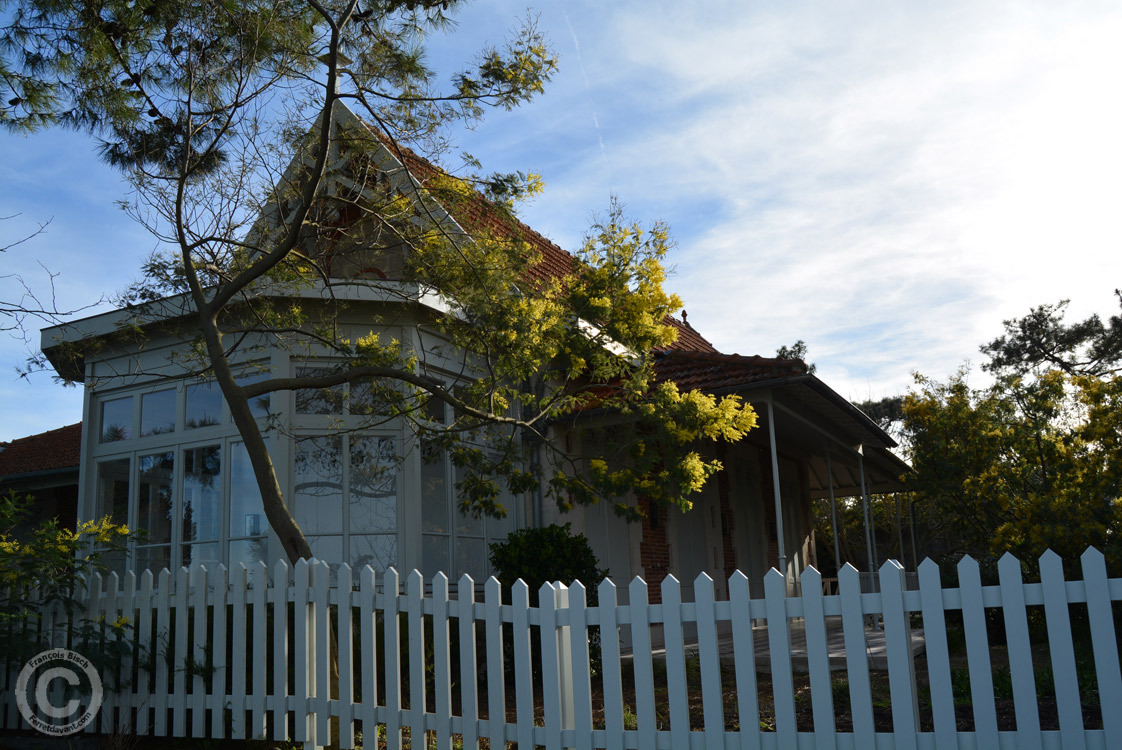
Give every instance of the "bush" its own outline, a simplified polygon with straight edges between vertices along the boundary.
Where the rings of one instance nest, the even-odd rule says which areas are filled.
[[[529,528],[517,530],[509,534],[506,541],[490,545],[490,561],[506,591],[520,578],[529,586],[531,605],[537,605],[539,587],[548,582],[559,581],[568,584],[578,580],[588,589],[589,604],[596,602],[596,587],[609,574],[608,570],[599,568],[597,560],[584,534],[571,534],[571,523],[562,526],[554,524],[543,528]]]

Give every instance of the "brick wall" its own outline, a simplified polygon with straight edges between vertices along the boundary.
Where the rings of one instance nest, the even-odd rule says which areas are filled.
[[[668,516],[666,509],[649,500],[644,500],[647,512],[646,516],[642,521],[642,539],[640,543],[640,561],[643,577],[647,584],[650,603],[661,603],[661,582],[670,572],[670,549],[667,536]]]

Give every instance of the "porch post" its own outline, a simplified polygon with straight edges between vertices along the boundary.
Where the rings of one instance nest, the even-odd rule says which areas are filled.
[[[779,569],[786,582],[787,576],[783,523],[779,472],[774,424],[774,410],[770,397],[767,402],[768,419],[774,498],[776,520],[778,557]]]
[[[839,541],[836,513],[836,505],[834,492],[831,460],[828,443],[826,446],[826,457],[831,515],[832,530],[834,539],[834,552],[836,568],[837,573],[841,571],[841,561]]]
[[[858,445],[858,459],[863,505],[863,509],[869,571],[872,579],[876,580],[876,570],[874,558],[874,550],[871,531],[869,498],[866,488],[865,473],[863,463],[863,445]]]

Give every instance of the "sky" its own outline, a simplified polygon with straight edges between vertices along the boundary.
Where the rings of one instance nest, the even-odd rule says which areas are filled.
[[[814,4],[779,2],[572,2],[540,2],[537,21],[560,57],[560,69],[543,96],[515,111],[493,113],[457,141],[489,170],[538,172],[546,192],[521,211],[528,224],[567,249],[576,249],[590,224],[617,197],[637,222],[666,221],[676,241],[668,286],[683,298],[690,323],[722,351],[771,356],[781,346],[804,340],[819,377],[840,394],[857,401],[902,393],[913,384],[913,372],[943,380],[969,361],[980,365],[979,345],[1000,334],[1003,322],[1041,304],[1070,298],[1070,317],[1117,312],[1113,290],[1122,285],[1122,44],[1122,4],[1115,2],[954,1],[935,3],[859,0]],[[89,138],[57,130],[28,137],[0,134],[0,218],[0,248],[49,223],[43,233],[1,255],[0,300],[16,297],[15,273],[45,298],[53,293],[60,309],[78,308],[128,284],[156,242],[114,205],[127,191],[119,176],[98,162]],[[16,371],[39,341],[33,330],[27,342],[0,334],[0,441],[72,423],[81,418],[82,389],[58,386],[45,373],[21,379]],[[486,42],[496,43],[526,15],[526,1],[476,0],[460,11],[456,34],[434,40],[433,65],[450,70]]]

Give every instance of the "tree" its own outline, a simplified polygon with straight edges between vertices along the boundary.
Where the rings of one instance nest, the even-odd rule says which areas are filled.
[[[944,383],[918,377],[920,389],[903,400],[904,434],[914,471],[908,478],[918,496],[922,525],[944,539],[945,550],[997,556],[1008,550],[1027,561],[1049,548],[1072,561],[1090,544],[1104,551],[1113,566],[1122,563],[1119,541],[1122,530],[1122,465],[1116,443],[1122,424],[1118,401],[1122,381],[1116,373],[1119,356],[1115,339],[1122,323],[1114,317],[1104,326],[1096,315],[1070,326],[1062,322],[1065,303],[1035,307],[1026,317],[1005,322],[1006,334],[981,348],[991,358],[983,367],[998,376],[994,383],[985,389],[970,389],[965,370]]]
[[[1004,321],[1005,334],[982,346],[980,350],[990,358],[983,368],[999,374],[1024,375],[1058,369],[1070,375],[1084,375],[1100,377],[1118,373],[1122,355],[1122,315],[1111,316],[1105,325],[1096,313],[1084,320],[1069,324],[1063,322],[1069,300],[1062,300],[1055,305],[1047,304],[1034,308],[1024,317]],[[1115,290],[1115,295],[1122,306],[1122,290]]]
[[[554,56],[530,21],[503,50],[489,48],[442,93],[424,59],[424,43],[447,26],[455,0],[390,0],[374,4],[312,0],[64,3],[20,0],[3,5],[11,13],[0,76],[15,93],[3,120],[12,129],[59,123],[88,130],[100,138],[103,158],[124,170],[134,190],[125,207],[169,248],[145,263],[143,280],[126,290],[119,301],[136,312],[125,334],[137,335],[157,320],[157,301],[172,299],[189,311],[198,334],[184,368],[217,381],[246,447],[268,519],[291,561],[312,553],[287,507],[252,401],[278,391],[317,392],[330,400],[347,383],[353,403],[373,422],[402,419],[428,445],[449,451],[462,476],[457,485],[463,513],[502,515],[500,482],[517,494],[538,483],[538,469],[526,462],[522,447],[534,442],[553,452],[555,471],[545,478],[548,491],[562,506],[612,497],[623,515],[642,513],[620,497],[628,490],[688,509],[690,496],[721,466],[688,447],[696,439],[737,439],[754,425],[754,413],[734,397],[718,399],[654,382],[653,352],[672,343],[675,331],[663,322],[681,303],[662,289],[669,236],[662,225],[646,231],[614,209],[592,229],[577,257],[543,276],[541,252],[526,242],[512,212],[516,201],[540,187],[534,175],[451,176],[403,145],[444,154],[450,124],[479,119],[485,106],[515,107],[540,92],[556,66]],[[360,287],[412,305],[434,297],[443,311],[422,321],[462,354],[461,374],[452,381],[436,375],[421,351],[382,335],[387,319],[373,321],[364,333],[347,330],[345,290]],[[553,423],[593,412],[630,424],[631,434],[582,474],[557,439]],[[328,354],[334,363],[290,378],[260,372],[254,383],[238,377],[236,363],[266,345],[312,358]],[[485,215],[464,234],[436,216],[440,207],[454,216]],[[432,416],[435,404],[451,408],[450,421]],[[316,290],[317,302],[300,301],[307,290]]]
[[[776,357],[780,359],[792,359],[806,361],[808,354],[808,348],[804,340],[800,339],[790,346],[783,345],[779,347],[776,352]],[[807,363],[807,373],[814,373],[816,370],[816,365],[812,363]]]

